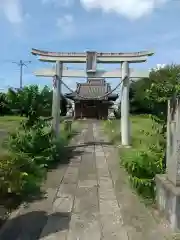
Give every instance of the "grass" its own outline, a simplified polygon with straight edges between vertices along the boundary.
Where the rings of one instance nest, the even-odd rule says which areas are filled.
[[[19,123],[26,118],[18,116],[1,116],[0,119],[0,130],[6,130],[7,132],[10,131],[14,130],[17,126],[18,128]]]
[[[19,125],[21,121],[25,119],[24,117],[16,116],[1,116],[0,119],[0,149],[1,153],[0,154],[0,158],[7,155],[6,146],[6,140],[8,136],[8,133],[15,131],[16,129]]]
[[[133,146],[129,149],[122,148],[121,152],[123,152],[123,155],[128,155],[134,153],[135,151],[144,150],[144,151],[148,150],[151,145],[156,143],[159,139],[157,139],[157,133],[152,127],[153,122],[149,115],[136,115],[135,116],[131,116],[130,120],[131,124],[131,146]],[[121,141],[120,124],[120,120],[115,120],[110,123],[106,122],[105,123],[105,128],[107,132],[111,139],[115,144],[120,145]]]
[[[140,195],[147,199],[146,203],[151,203],[154,198],[154,193],[153,189],[154,183],[154,176],[158,173],[162,173],[163,169],[162,162],[164,154],[164,150],[161,144],[164,141],[163,136],[157,133],[158,129],[160,126],[156,124],[156,128],[153,128],[154,123],[155,124],[149,115],[138,115],[134,116],[131,116],[131,133],[132,141],[131,148],[122,148],[120,140],[121,140],[120,127],[120,120],[106,121],[104,126],[110,138],[114,144],[119,146],[120,162],[125,168],[129,175],[130,182]]]
[[[0,149],[1,153],[0,154],[0,158],[7,155],[6,144],[6,139],[8,138],[8,134],[16,130],[19,125],[21,121],[26,119],[25,117],[17,116],[0,116]],[[75,132],[78,128],[78,122],[73,122],[72,127],[72,132]],[[64,133],[64,124],[61,118],[60,128],[60,132],[62,129],[63,135]],[[64,117],[63,121],[65,119]]]

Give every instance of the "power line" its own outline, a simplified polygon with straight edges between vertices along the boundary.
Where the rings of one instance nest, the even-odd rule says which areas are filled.
[[[23,66],[27,66],[26,67],[28,66],[26,65],[31,63],[31,61],[25,61],[21,60],[18,62],[11,62],[17,64],[20,68],[20,89],[22,89],[23,85]]]

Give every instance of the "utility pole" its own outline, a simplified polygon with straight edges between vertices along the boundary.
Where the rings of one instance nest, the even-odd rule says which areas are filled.
[[[25,64],[29,64],[32,62],[30,61],[25,61],[21,60],[18,62],[11,62],[17,64],[20,68],[20,89],[22,89],[23,85],[23,66],[27,66],[26,67],[28,66]]]

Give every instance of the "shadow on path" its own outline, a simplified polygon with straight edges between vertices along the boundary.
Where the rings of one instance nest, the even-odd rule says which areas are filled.
[[[111,142],[97,141],[87,141],[89,142],[85,142],[82,144],[70,146],[75,149],[75,148],[82,147],[91,146],[95,145],[98,146],[96,145],[105,146],[110,146],[114,144]],[[79,151],[81,155],[83,152]]]
[[[3,240],[18,240],[22,239],[23,240],[27,239],[36,240],[40,238],[46,237],[51,234],[61,231],[69,229],[69,225],[71,217],[69,213],[54,213],[50,215],[47,216],[47,213],[44,211],[33,211],[20,216],[16,217],[13,219],[7,220],[7,223],[5,227],[1,229],[0,234],[0,239]],[[44,232],[43,229],[46,224],[47,222],[47,226],[45,230]]]

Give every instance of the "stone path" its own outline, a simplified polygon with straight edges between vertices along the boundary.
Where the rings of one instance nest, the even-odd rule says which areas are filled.
[[[37,239],[44,240],[152,240],[171,239],[166,237],[170,236],[168,228],[161,224],[157,224],[150,213],[140,201],[138,197],[133,193],[127,182],[127,176],[123,169],[119,167],[117,149],[109,143],[102,130],[99,122],[96,123],[91,122],[83,124],[84,128],[79,136],[74,139],[72,144],[76,145],[74,156],[72,157],[68,166],[62,166],[55,170],[49,173],[47,182],[44,187],[47,192],[47,198],[38,200],[31,203],[25,208],[22,207],[18,212],[18,216],[13,219],[13,217],[8,221],[8,225],[3,228],[0,234],[0,240],[33,240]]]

